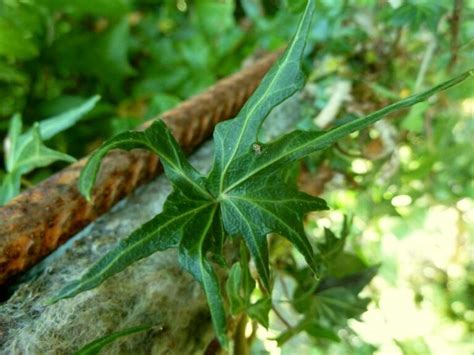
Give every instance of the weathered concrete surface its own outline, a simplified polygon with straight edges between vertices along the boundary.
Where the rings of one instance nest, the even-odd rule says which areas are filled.
[[[153,330],[127,337],[107,347],[104,353],[113,354],[187,354],[202,353],[213,338],[212,327],[206,301],[200,287],[188,274],[181,270],[174,250],[157,253],[137,263],[111,278],[99,287],[70,299],[64,300],[45,308],[44,302],[67,282],[77,278],[119,241],[161,210],[163,203],[172,188],[163,176],[148,185],[140,189],[130,198],[122,202],[110,212],[92,224],[38,266],[45,269],[37,278],[24,283],[7,302],[0,306],[0,354],[69,354],[96,338],[112,332],[138,325],[157,324]],[[299,101],[295,98],[288,101],[275,110],[265,124],[266,136],[273,136],[288,129],[299,116]],[[193,155],[192,162],[201,172],[209,169],[213,146],[208,142]]]

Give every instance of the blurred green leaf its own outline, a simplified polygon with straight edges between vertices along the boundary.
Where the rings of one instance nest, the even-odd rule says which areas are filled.
[[[7,173],[4,177],[2,183],[0,199],[0,203],[4,204],[20,192],[20,182],[21,176],[28,173],[37,168],[45,167],[57,161],[73,162],[75,159],[69,155],[47,148],[43,143],[43,139],[49,139],[64,130],[71,127],[82,117],[94,107],[99,98],[96,96],[86,101],[81,105],[59,115],[35,124],[33,128],[22,134],[22,121],[20,115],[15,115],[10,122],[10,126],[7,138],[7,144],[8,148],[5,152],[5,160]]]
[[[247,315],[251,318],[257,321],[266,328],[270,327],[269,326],[269,313],[271,309],[272,305],[272,301],[270,297],[264,297],[255,303],[248,306],[246,310]]]
[[[75,353],[75,355],[94,355],[99,354],[104,347],[112,343],[121,338],[134,334],[147,331],[153,328],[150,326],[138,326],[118,331],[113,333],[95,340],[85,346]]]
[[[9,58],[30,59],[38,55],[38,49],[35,43],[21,29],[17,28],[7,19],[0,17],[0,55]]]
[[[236,315],[243,311],[246,308],[248,300],[245,296],[241,294],[241,281],[242,277],[241,272],[241,268],[239,263],[235,263],[232,267],[229,274],[228,278],[226,282],[226,288],[227,294],[229,301],[231,314]]]
[[[205,34],[211,38],[217,36],[233,27],[234,25],[234,17],[233,17],[235,6],[234,0],[196,0],[196,14],[200,26]]]
[[[424,126],[424,115],[430,106],[430,103],[425,102],[411,108],[407,116],[403,119],[401,123],[401,127],[415,133],[419,133],[423,132]]]
[[[434,33],[442,13],[443,8],[438,4],[434,2],[424,2],[414,3],[408,2],[395,9],[391,15],[391,21],[392,25],[400,27],[403,26],[410,26],[411,29],[415,31],[419,29],[423,25],[427,25]]]

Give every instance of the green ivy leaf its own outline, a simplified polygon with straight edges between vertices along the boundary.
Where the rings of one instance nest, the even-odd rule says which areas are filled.
[[[26,144],[21,146],[22,149],[17,153],[16,159],[13,170],[19,171],[21,174],[25,174],[36,168],[47,166],[56,161],[75,162],[75,158],[66,154],[47,148],[43,143],[38,122],[36,123],[33,128],[32,133],[31,131],[32,136],[31,140]]]
[[[230,312],[234,315],[244,312],[251,318],[257,321],[265,327],[268,328],[269,324],[269,313],[272,306],[271,297],[265,296],[255,303],[251,304],[251,295],[255,288],[256,284],[255,280],[251,277],[248,265],[248,253],[245,248],[241,248],[241,258],[240,263],[235,263],[230,271],[226,286],[227,293],[230,305]]]
[[[246,312],[249,317],[257,321],[266,328],[270,327],[269,326],[269,313],[272,306],[272,302],[270,297],[265,297],[247,307]]]
[[[241,267],[239,263],[235,263],[232,267],[229,274],[226,285],[226,289],[232,315],[236,315],[240,313],[245,310],[247,303],[247,298],[243,295],[241,291],[242,285],[242,272]]]
[[[174,190],[165,203],[163,212],[141,227],[105,256],[79,279],[65,286],[50,302],[56,301],[96,287],[108,278],[136,261],[157,251],[173,247],[178,248],[180,263],[203,287],[207,297],[216,334],[222,345],[226,346],[226,315],[218,281],[211,260],[223,260],[222,249],[226,236],[241,235],[257,268],[263,291],[271,293],[271,279],[268,261],[267,234],[276,233],[290,240],[305,258],[313,273],[318,274],[321,266],[303,229],[303,219],[306,213],[328,208],[323,200],[302,193],[286,178],[288,167],[303,157],[328,147],[337,140],[353,132],[364,128],[390,113],[413,105],[426,99],[437,92],[457,84],[473,73],[466,73],[419,95],[415,95],[367,116],[343,124],[329,131],[321,132],[295,131],[267,144],[260,144],[257,139],[262,123],[273,108],[291,95],[303,85],[301,62],[314,8],[314,0],[309,0],[295,35],[283,56],[265,77],[259,87],[235,119],[218,125],[214,133],[215,147],[214,165],[208,177],[201,176],[187,161],[184,154],[163,122],[158,121],[143,132],[125,132],[104,143],[90,158],[80,177],[79,185],[81,192],[90,198],[101,160],[111,148],[129,149],[142,148],[150,150],[159,156]],[[303,296],[305,303],[327,319],[334,320],[341,314],[351,316],[357,314],[364,306],[355,294],[344,288],[318,289],[319,281],[312,279]],[[250,281],[245,250],[242,254],[240,266],[233,266],[227,287],[231,301],[231,311],[237,312],[244,306],[247,313],[264,324],[268,324],[268,312],[271,306],[271,295],[265,295],[258,303],[250,304],[250,295],[255,287],[255,282]],[[313,324],[311,329],[315,333],[322,331]],[[343,234],[349,233],[347,227]]]
[[[100,97],[96,96],[87,100],[81,105],[54,117],[47,119],[35,124],[33,128],[22,134],[22,122],[20,114],[15,115],[11,118],[7,139],[8,147],[5,151],[5,162],[7,173],[4,178],[0,190],[0,204],[4,204],[17,195],[20,191],[20,185],[21,176],[30,172],[34,169],[47,166],[54,162],[59,161],[74,162],[75,158],[63,153],[47,148],[43,143],[43,139],[47,140],[62,131],[72,126],[88,112],[93,108]]]

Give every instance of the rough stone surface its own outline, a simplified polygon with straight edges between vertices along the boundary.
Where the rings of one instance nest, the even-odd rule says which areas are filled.
[[[0,306],[0,354],[68,354],[77,350],[90,341],[119,330],[139,325],[150,324],[156,325],[152,330],[124,338],[107,347],[104,352],[108,354],[187,354],[202,353],[213,338],[212,328],[206,300],[200,287],[188,274],[181,270],[174,250],[160,252],[140,261],[106,281],[98,288],[46,307],[44,302],[67,282],[78,278],[96,261],[139,226],[150,219],[161,210],[163,203],[171,188],[165,177],[161,177],[137,191],[133,196],[117,205],[114,209],[84,230],[36,267],[40,275],[25,282],[18,288],[10,299]],[[299,116],[299,102],[297,98],[292,98],[275,110],[264,125],[267,138],[288,130]],[[212,143],[206,143],[192,157],[193,164],[202,171],[209,169],[212,153]]]

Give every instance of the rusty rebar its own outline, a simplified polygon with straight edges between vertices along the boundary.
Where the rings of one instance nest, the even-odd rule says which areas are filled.
[[[66,241],[88,224],[107,211],[117,202],[126,196],[137,187],[148,181],[160,172],[161,168],[157,157],[145,151],[135,150],[131,152],[119,151],[111,151],[104,160],[94,190],[92,203],[87,203],[78,191],[76,186],[80,171],[88,158],[84,158],[50,177],[38,185],[24,192],[0,209],[0,285],[5,283],[13,276],[26,270]],[[190,99],[160,116],[172,130],[175,137],[185,151],[190,152],[210,135],[218,122],[234,117],[254,91],[265,74],[278,57],[279,51],[266,56],[250,66],[231,76],[220,81],[205,92]]]

